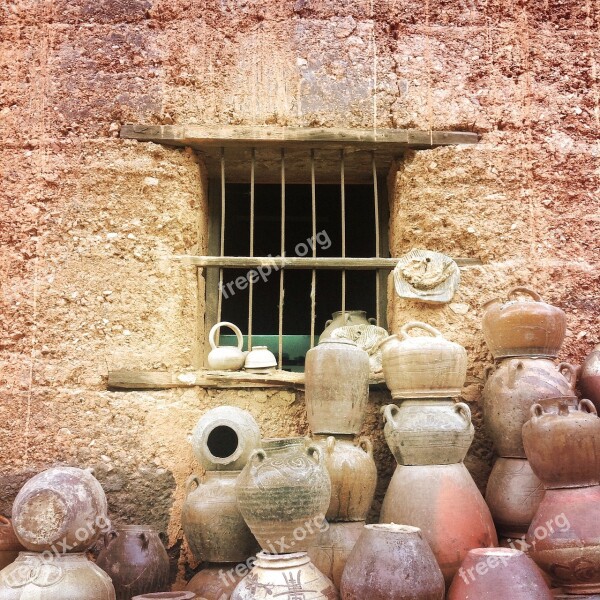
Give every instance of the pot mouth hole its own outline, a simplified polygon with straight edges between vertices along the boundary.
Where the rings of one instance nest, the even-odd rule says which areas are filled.
[[[224,425],[219,425],[212,430],[208,436],[206,444],[208,449],[213,456],[218,459],[229,459],[233,457],[239,449],[239,438],[237,433],[232,427]]]
[[[418,533],[422,532],[420,528],[408,525],[389,523],[384,524],[373,524],[365,525],[365,528],[371,530],[388,532],[393,533],[404,533],[409,534]]]

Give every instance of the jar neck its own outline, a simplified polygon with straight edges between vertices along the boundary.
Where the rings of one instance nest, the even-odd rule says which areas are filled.
[[[310,562],[307,552],[302,552],[287,554],[270,554],[263,552],[259,552],[255,564],[256,566],[268,569],[286,569],[300,567]]]

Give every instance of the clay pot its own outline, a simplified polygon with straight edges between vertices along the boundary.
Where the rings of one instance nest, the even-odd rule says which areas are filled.
[[[177,592],[164,592],[152,593],[135,596],[132,600],[192,600],[196,598],[196,594],[192,592],[179,591]]]
[[[337,311],[332,314],[332,319],[326,321],[324,330],[319,337],[319,342],[324,339],[330,338],[332,332],[336,329],[343,327],[361,325],[377,325],[376,319],[372,318],[367,319],[366,315],[366,311],[354,310],[350,311]]]
[[[400,334],[392,335],[381,342],[383,369],[386,383],[394,399],[435,398],[446,398],[460,395],[466,378],[467,356],[465,349],[461,345],[445,340],[440,331],[427,324],[415,321],[405,324],[400,330]],[[424,336],[410,337],[409,332],[415,329],[424,330],[435,337]]]
[[[444,600],[445,588],[444,579],[432,551],[418,528],[403,525],[385,524],[365,525],[361,535],[347,561],[342,578],[341,589],[341,600],[421,600]]]
[[[15,561],[3,570],[0,577],[0,599],[8,600],[115,600],[115,592],[112,582],[105,572],[88,559],[84,553],[64,554],[57,555],[50,552],[42,553],[21,552]]]
[[[354,522],[337,522],[329,523],[329,527],[320,533],[308,551],[308,555],[316,568],[333,581],[336,588],[340,589],[342,576],[347,560],[363,530],[365,524],[364,520]]]
[[[508,296],[509,301],[504,304],[497,298],[485,303],[482,324],[484,338],[492,354],[496,359],[521,356],[531,356],[556,358],[566,334],[566,314],[559,308],[545,303],[537,292],[524,287],[516,287],[509,291]],[[516,300],[512,299],[519,293],[528,295],[533,301]]]
[[[380,519],[381,523],[402,523],[420,528],[438,561],[448,586],[468,551],[475,548],[497,546],[497,538],[491,514],[478,488],[463,463],[446,465],[397,466],[384,499]]]
[[[24,550],[16,535],[9,519],[1,515],[0,516],[0,571],[16,560],[19,553]]]
[[[551,578],[554,585],[563,588],[567,594],[600,594],[600,485],[578,488],[551,489],[547,490],[529,530],[526,540],[530,546],[529,555]]]
[[[385,422],[384,432],[386,440],[398,463],[404,465],[451,464],[463,461],[474,437],[474,430],[471,420],[471,411],[464,402],[455,403],[451,400],[422,400],[403,400],[398,407],[394,403],[381,408]]]
[[[182,528],[193,554],[198,561],[219,562],[243,562],[258,551],[259,546],[244,520],[238,508],[235,485],[240,472],[234,471],[208,471],[202,479],[194,475],[189,478],[186,485],[186,498],[182,511]]]
[[[557,366],[550,359],[533,359],[523,358],[503,360],[496,370],[488,368],[486,372],[486,381],[483,392],[484,420],[487,430],[493,442],[497,454],[504,457],[525,458],[525,453],[522,441],[522,426],[530,417],[530,407],[543,398],[574,395],[573,389],[576,382],[576,368],[568,363],[561,363]]]
[[[446,600],[492,600],[500,598],[514,600],[553,600],[554,597],[537,565],[521,551],[503,548],[483,548],[469,551],[452,583]]]
[[[253,417],[249,412],[233,406],[220,406],[206,412],[198,421],[193,431],[191,438],[192,448],[197,460],[206,471],[242,471],[251,453],[260,446],[261,438],[259,426]]]
[[[290,554],[276,555],[260,552],[251,571],[236,587],[230,600],[269,600],[279,598],[293,600],[338,600],[339,596],[331,581],[312,564],[306,552],[299,552]]]
[[[498,535],[511,538],[518,538],[525,535],[544,495],[545,490],[543,485],[533,472],[527,459],[513,458],[498,458],[494,465],[488,481],[485,498],[495,523]]]
[[[245,362],[247,352],[243,352],[243,337],[241,331],[235,324],[228,322],[221,322],[214,325],[209,332],[209,342],[211,350],[207,358],[207,363],[209,368],[215,370],[229,370],[233,371],[241,369]],[[231,346],[216,346],[215,336],[220,327],[228,327],[234,331],[238,342],[237,347]]]
[[[582,365],[580,379],[582,391],[585,397],[590,399],[596,407],[597,411],[600,411],[600,344],[598,344],[587,357]]]
[[[360,437],[355,444],[352,436],[322,436],[313,437],[313,443],[322,449],[326,466],[331,482],[331,499],[326,515],[327,521],[365,521],[374,497],[377,480],[377,471],[373,456],[373,448],[371,440],[366,437]]]
[[[533,471],[547,488],[576,487],[600,484],[600,422],[594,406],[589,400],[581,400],[577,405],[576,398],[566,398],[546,399],[535,404],[531,409],[531,418],[523,427],[523,441],[525,450]]]
[[[263,448],[255,451],[237,480],[236,489],[240,511],[262,548],[270,552],[279,553],[307,550],[323,525],[331,494],[331,482],[324,463],[323,452],[318,446],[306,444],[306,438],[284,438],[263,441]]]
[[[307,352],[305,367],[305,394],[308,422],[313,433],[344,434],[358,434],[364,420],[369,394],[369,378],[370,370],[368,353],[361,349],[351,340],[326,338],[320,341],[318,345]]]
[[[109,525],[107,514],[107,501],[101,485],[89,471],[71,467],[55,467],[42,472],[27,481],[18,494],[13,505],[13,526],[18,539],[24,547],[35,552],[51,551],[54,544],[59,552],[80,552],[92,546]]]
[[[241,563],[239,565],[223,564],[211,564],[197,573],[186,586],[186,591],[191,591],[195,593],[199,599],[208,600],[229,600],[230,596],[237,585],[248,573],[251,568]]]
[[[169,557],[157,533],[150,527],[133,525],[120,527],[105,535],[105,546],[98,556],[97,565],[109,575],[113,582],[116,593],[116,600],[129,600],[136,595],[169,590],[170,584],[170,576]]]

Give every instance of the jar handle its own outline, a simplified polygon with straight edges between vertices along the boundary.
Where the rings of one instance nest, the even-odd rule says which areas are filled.
[[[369,438],[365,436],[361,436],[358,440],[357,442],[357,446],[361,448],[371,457],[373,457],[373,444],[370,438]]]
[[[485,310],[490,306],[495,303],[499,303],[501,302],[500,298],[496,297],[497,298],[490,299],[483,303],[482,308],[483,309]]]
[[[465,402],[459,402],[454,405],[454,409],[458,414],[462,416],[466,424],[467,429],[471,426],[471,418],[472,417],[470,408]]]
[[[105,548],[108,548],[111,543],[119,536],[118,532],[113,529],[108,532],[104,534],[104,544]]]
[[[333,321],[333,319],[328,319],[325,323],[325,329],[331,325]]]
[[[530,409],[531,418],[536,419],[542,416],[544,413],[543,407],[538,403],[537,403],[533,405],[532,405]]]
[[[247,461],[254,466],[258,465],[264,461],[266,457],[266,452],[262,449],[255,449],[250,455]]]
[[[495,365],[489,365],[487,366],[486,366],[483,372],[483,380],[485,384],[487,382],[489,378],[495,370],[496,369]]]
[[[588,413],[588,414],[592,414],[597,415],[597,410],[594,404],[588,399],[581,399],[578,406],[580,411]]]
[[[326,447],[328,454],[332,454],[334,451],[336,443],[336,440],[334,436],[328,436],[326,440]]]
[[[537,302],[543,302],[542,297],[538,293],[531,289],[526,287],[520,286],[516,286],[518,287],[513,288],[509,291],[507,295],[508,299],[517,294],[518,293],[522,293],[528,295],[533,298]]]
[[[187,497],[193,490],[193,489],[197,489],[200,485],[201,484],[201,480],[198,476],[194,475],[192,475],[187,479],[185,487],[185,496]],[[193,484],[195,484],[195,485],[192,489]]]
[[[563,375],[570,385],[572,389],[575,387],[577,378],[578,371],[578,367],[567,362],[561,362],[557,367],[559,372]]]
[[[320,447],[313,444],[306,447],[306,451],[307,455],[313,459],[317,465],[321,464],[323,461],[323,453]]]
[[[378,324],[377,319],[372,317],[370,318],[368,318],[367,321],[372,325],[377,326]]]
[[[241,330],[234,324],[230,322],[219,322],[212,327],[209,333],[209,344],[213,350],[217,348],[215,340],[215,335],[218,330],[222,327],[228,327],[233,330],[237,338],[238,344],[237,349],[241,351],[243,347],[243,336]]]
[[[399,411],[399,408],[394,404],[388,404],[380,409],[383,415],[386,422],[395,422],[395,418]]]
[[[431,334],[435,337],[443,337],[442,333],[434,327],[426,323],[417,321],[410,321],[400,328],[400,333],[404,339],[408,339],[410,337],[408,332],[413,329],[421,329],[426,331]]]
[[[516,384],[517,373],[522,371],[524,368],[524,363],[520,360],[514,361],[516,362],[511,362],[509,366],[508,379],[508,386],[511,390],[515,388]]]
[[[149,545],[149,541],[150,541],[148,536],[145,532],[141,532],[138,536],[142,543],[142,550],[147,550]]]
[[[3,526],[8,526],[11,524],[9,519],[6,517],[2,515],[0,515],[0,524],[5,525]]]

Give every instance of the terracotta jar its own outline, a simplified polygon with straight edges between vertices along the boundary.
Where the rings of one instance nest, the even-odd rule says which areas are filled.
[[[170,576],[169,557],[156,531],[149,527],[132,525],[119,527],[105,535],[105,546],[98,556],[97,565],[109,575],[113,582],[116,593],[116,600],[130,600],[132,596],[148,593],[166,591],[170,588]]]
[[[0,571],[16,560],[19,553],[25,549],[19,541],[16,535],[9,519],[1,515],[0,516]]]
[[[547,488],[576,487],[600,484],[600,422],[594,406],[589,400],[582,400],[577,404],[576,399],[568,398],[544,399],[531,408],[531,418],[523,427],[523,441],[525,450],[533,471]]]
[[[474,430],[471,420],[471,412],[467,404],[462,402],[454,403],[451,399],[443,400],[403,400],[398,407],[394,403],[381,408],[385,422],[384,432],[386,440],[398,463],[404,465],[449,464],[463,461],[474,437]]]
[[[557,366],[549,359],[516,358],[503,360],[496,369],[486,369],[486,381],[483,392],[484,420],[488,432],[493,442],[497,454],[504,457],[525,458],[525,453],[522,441],[522,426],[530,417],[531,406],[543,398],[572,395],[576,380],[576,368],[568,363],[561,363]]]
[[[186,591],[179,591],[175,592],[164,592],[152,593],[135,596],[132,600],[192,600],[196,598],[196,594],[192,592]]]
[[[474,548],[497,546],[497,536],[490,512],[478,488],[463,463],[446,465],[397,466],[384,499],[380,519],[381,523],[402,523],[420,528],[438,561],[448,586],[468,551]]]
[[[190,591],[195,593],[200,600],[228,600],[239,582],[249,573],[250,567],[241,563],[236,565],[213,563],[204,568],[195,575],[186,586],[186,591]]]
[[[452,583],[446,600],[480,600],[496,598],[509,600],[553,600],[554,597],[537,565],[525,554],[521,551],[503,548],[483,548],[469,551]]]
[[[355,444],[352,436],[335,436],[315,435],[312,442],[322,449],[326,466],[331,482],[331,499],[326,515],[327,521],[365,521],[374,497],[377,481],[377,471],[373,456],[373,448],[371,440],[366,437],[360,437]]]
[[[484,338],[492,354],[496,359],[521,356],[531,356],[555,358],[561,348],[566,332],[566,314],[559,308],[545,303],[537,292],[524,287],[516,287],[508,292],[508,302],[502,303],[500,299],[493,299],[484,304],[484,312],[482,322]],[[528,301],[514,299],[519,293],[527,295],[532,299]]]
[[[369,393],[369,354],[361,349],[351,340],[327,338],[320,341],[318,345],[307,352],[305,367],[305,397],[308,420],[312,433],[345,434],[358,434],[362,426],[367,408]]]
[[[273,600],[277,598],[293,600],[337,600],[339,597],[333,583],[318,570],[311,562],[306,552],[298,552],[289,554],[277,555],[260,552],[251,571],[237,586],[231,596],[231,600]]]
[[[600,411],[600,344],[598,343],[587,357],[582,365],[580,379],[582,391],[585,397],[591,400],[596,407],[597,411]]]
[[[435,398],[445,398],[459,395],[466,379],[467,355],[463,347],[444,338],[439,330],[427,324],[415,321],[405,324],[400,330],[399,334],[392,335],[381,342],[383,369],[386,383],[394,399]],[[423,335],[415,337],[408,335],[411,330],[426,331],[434,337]]]
[[[237,506],[236,484],[240,471],[207,471],[203,478],[192,475],[188,480],[186,486],[186,498],[182,511],[182,527],[191,550],[197,561],[220,562],[243,562],[259,550],[258,544],[245,522]]]
[[[347,326],[366,325],[377,325],[376,319],[372,318],[367,319],[366,315],[366,311],[355,310],[347,311],[338,311],[334,312],[331,319],[326,321],[324,330],[319,337],[319,342],[324,339],[331,337],[331,333],[336,329]]]
[[[63,554],[57,555],[50,552],[42,553],[21,552],[16,560],[2,571],[0,579],[0,599],[5,600],[115,600],[115,592],[112,582],[105,572],[88,559],[84,553]]]
[[[193,431],[191,438],[192,448],[197,460],[206,471],[220,470],[241,471],[244,467],[251,453],[260,446],[261,436],[258,424],[249,412],[233,406],[220,406],[206,412],[198,421]]]
[[[363,520],[353,522],[331,522],[325,530],[321,532],[308,551],[308,555],[316,568],[333,581],[336,588],[340,589],[342,576],[347,560],[363,530],[365,524]]]
[[[243,517],[263,549],[273,553],[282,553],[307,550],[323,525],[331,496],[331,482],[324,463],[323,452],[317,445],[307,445],[306,438],[283,438],[263,441],[263,448],[255,451],[237,480],[236,489],[239,507]]]
[[[488,481],[485,498],[495,523],[498,535],[510,538],[519,538],[526,534],[539,506],[545,492],[544,486],[533,472],[527,459],[513,458],[498,458],[494,465]]]
[[[341,600],[444,600],[445,590],[444,579],[431,549],[418,528],[404,525],[385,524],[365,525],[361,535],[347,561],[342,578],[341,589]]]
[[[526,540],[529,545],[529,555],[551,578],[554,586],[562,588],[569,594],[600,594],[600,485],[580,488],[548,489],[528,532]]]
[[[108,525],[106,497],[101,485],[89,471],[71,467],[55,467],[42,472],[27,481],[18,493],[13,505],[13,528],[22,545],[29,550],[36,552],[51,551],[54,544],[61,552],[81,552],[94,544]]]

